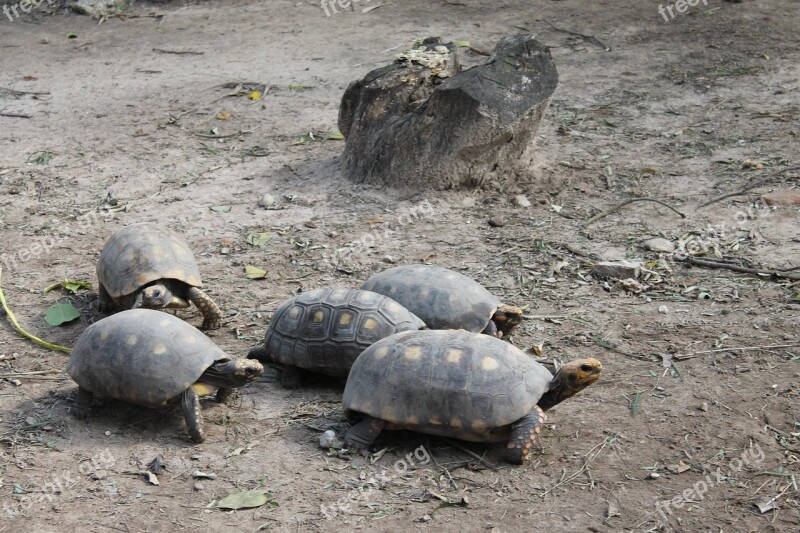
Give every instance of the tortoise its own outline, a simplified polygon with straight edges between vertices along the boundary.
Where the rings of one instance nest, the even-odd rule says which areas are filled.
[[[81,420],[90,414],[93,395],[99,395],[133,404],[154,408],[176,403],[180,403],[191,439],[196,442],[202,442],[204,437],[199,398],[216,392],[216,399],[221,402],[229,399],[233,388],[242,386],[262,376],[263,366],[258,362],[242,358],[232,359],[199,330],[174,316],[154,310],[136,309],[121,312],[98,321],[87,328],[79,337],[73,349],[66,370],[79,387],[73,414]]]
[[[345,435],[345,443],[358,448],[368,447],[383,429],[401,429],[477,442],[506,442],[505,459],[514,464],[524,464],[532,445],[538,440],[545,417],[545,411],[593,383],[600,377],[602,365],[596,358],[580,359],[565,364],[553,375],[543,366],[509,343],[490,336],[464,331],[427,330],[402,332],[383,339],[364,351],[353,365],[343,395],[344,412],[350,419],[362,415],[361,421],[350,428]]]
[[[418,316],[433,330],[446,329],[462,329],[473,332],[479,332],[498,337],[508,336],[521,321],[523,313],[522,309],[504,304],[477,282],[453,270],[430,265],[413,264],[395,267],[376,274],[369,278],[360,288],[373,291],[392,298]]]
[[[294,297],[281,304],[273,315],[262,345],[251,350],[248,356],[266,363],[281,365],[281,385],[288,387],[297,386],[304,373],[309,371],[336,377],[347,377],[353,362],[361,352],[375,342],[394,333],[409,330],[418,330],[425,327],[423,321],[393,300],[382,295],[369,291],[341,288],[320,288]]]
[[[120,229],[109,238],[100,254],[97,266],[97,274],[99,281],[99,306],[101,312],[138,308],[162,309],[167,308],[184,308],[193,303],[203,315],[203,329],[217,329],[221,326],[222,314],[215,302],[201,290],[202,284],[200,274],[193,255],[187,243],[175,231],[150,223],[138,223]]]

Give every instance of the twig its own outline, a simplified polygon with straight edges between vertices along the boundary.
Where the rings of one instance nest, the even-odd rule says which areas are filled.
[[[785,345],[776,345],[754,346],[743,347],[725,348],[715,349],[695,352],[690,354],[682,355],[674,355],[673,359],[680,361],[690,359],[702,355],[722,352],[743,351],[756,350],[779,349],[798,347],[800,347],[800,344],[787,344]]]
[[[3,87],[0,87],[0,94],[7,94],[11,96],[18,97],[25,95],[41,96],[42,95],[50,95],[50,92],[37,92],[21,91]]]
[[[496,471],[497,467],[489,462],[485,461],[485,459],[474,452],[449,439],[444,438],[443,440],[453,447],[458,449],[463,452],[466,453],[480,462],[484,464],[491,469]]]
[[[55,350],[63,351],[69,353],[73,350],[72,349],[47,342],[25,331],[19,324],[15,316],[8,306],[4,293],[3,294],[1,283],[0,285],[0,303],[11,321],[14,327],[20,334],[43,347]],[[0,280],[2,276],[2,267],[0,267]]]
[[[584,455],[584,462],[581,468],[573,474],[567,477],[562,479],[554,485],[539,495],[541,498],[558,487],[574,479],[588,469],[589,465],[597,458],[603,449],[610,441],[611,437],[606,437],[602,443],[597,445]],[[590,457],[595,450],[594,456]]]
[[[648,198],[634,198],[625,201],[589,219],[583,226],[587,226],[615,212],[626,205],[636,202],[653,202],[668,208],[677,214],[682,218],[687,218],[687,215],[679,211],[665,202],[656,199]]]
[[[734,196],[742,195],[752,190],[765,184],[776,176],[784,172],[795,170],[800,170],[800,165],[794,165],[787,167],[775,171],[756,181],[752,182],[743,188],[736,191],[724,194],[713,198],[704,203],[699,206],[701,208]]]
[[[690,256],[683,257],[679,255],[674,255],[675,261],[683,262],[692,265],[709,268],[725,269],[736,272],[754,274],[794,280],[800,280],[800,274],[794,274],[789,271],[779,270],[766,270],[747,267],[731,263],[727,261],[720,261],[708,259],[702,259]]]
[[[168,50],[157,48],[153,48],[152,51],[166,54],[187,55],[203,55],[205,52],[189,51]]]
[[[38,375],[43,375],[61,373],[61,371],[55,370],[45,370],[41,371],[37,371],[14,373],[0,374],[0,378],[11,378],[24,377]]]
[[[232,134],[222,135],[218,135],[208,134],[197,132],[193,132],[193,134],[199,137],[211,139],[222,139],[235,137],[251,133],[255,130],[243,130]]]
[[[14,118],[18,118],[29,119],[33,117],[30,115],[25,114],[9,113],[0,112],[0,116],[5,117]]]
[[[583,34],[560,28],[551,23],[550,21],[545,19],[544,22],[551,26],[555,30],[560,32],[569,34],[583,38],[593,43],[601,48],[605,51],[610,51],[612,47],[609,47],[602,43],[600,40],[593,36]]]

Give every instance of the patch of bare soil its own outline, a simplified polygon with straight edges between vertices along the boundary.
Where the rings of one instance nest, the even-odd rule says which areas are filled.
[[[343,424],[339,384],[322,382],[299,390],[282,390],[272,374],[242,390],[237,406],[206,405],[207,443],[189,445],[179,413],[151,411],[109,402],[86,422],[68,415],[77,389],[63,372],[68,355],[43,349],[18,336],[6,322],[0,340],[0,530],[41,531],[313,530],[796,531],[800,525],[800,421],[798,417],[800,328],[797,280],[687,264],[641,247],[642,240],[661,236],[697,256],[776,271],[800,266],[799,206],[764,207],[757,199],[777,187],[798,189],[798,170],[777,173],[761,186],[703,207],[704,202],[797,163],[800,4],[787,0],[734,3],[710,0],[666,22],[654,2],[506,1],[375,1],[327,15],[314,1],[240,1],[138,6],[130,16],[104,19],[38,11],[0,25],[0,232],[4,292],[21,323],[34,334],[68,347],[97,315],[93,296],[41,291],[60,279],[92,281],[99,249],[113,231],[132,222],[157,221],[184,233],[197,256],[207,289],[227,314],[224,328],[210,335],[226,352],[241,356],[262,337],[271,312],[296,291],[324,285],[359,286],[371,273],[394,264],[424,261],[460,270],[531,314],[512,342],[562,360],[596,355],[607,369],[600,382],[550,412],[541,448],[523,468],[501,464],[497,447],[461,443],[407,433],[382,435],[379,458],[329,455],[316,444],[323,429]],[[337,172],[342,141],[333,139],[340,97],[347,84],[424,36],[469,40],[474,49],[491,48],[501,36],[530,31],[551,48],[561,80],[540,132],[538,180],[470,192],[415,193],[351,186]],[[608,282],[589,276],[598,259],[646,261],[639,285]],[[268,490],[272,504],[233,512],[208,507],[211,502],[241,490]],[[46,307],[68,299],[82,310],[82,319],[56,329],[43,322]],[[652,202],[634,202],[588,225],[587,219],[631,198],[657,198],[686,216]],[[159,454],[167,466],[156,487],[140,473]],[[246,243],[248,235],[266,232],[273,238],[261,247]],[[247,264],[266,270],[266,280],[246,279]],[[178,315],[199,326],[200,315],[189,310]],[[215,480],[193,477],[196,471],[215,474]]]

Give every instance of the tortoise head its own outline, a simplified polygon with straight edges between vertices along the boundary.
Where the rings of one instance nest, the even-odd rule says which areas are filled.
[[[137,297],[135,307],[140,307],[154,309],[159,309],[164,308],[173,303],[174,295],[164,284],[154,284],[142,289]]]
[[[250,382],[257,380],[264,373],[264,367],[259,361],[251,359],[241,358],[238,359],[218,361],[209,367],[198,380],[199,382],[211,385],[218,388],[231,388],[243,386]]]
[[[543,395],[538,404],[544,411],[566,399],[573,396],[599,379],[602,369],[602,365],[598,359],[588,358],[569,362],[562,366],[556,373],[551,382],[549,391]]]
[[[500,305],[493,315],[491,320],[495,323],[498,333],[498,337],[506,337],[522,322],[524,311],[518,307],[506,305]]]

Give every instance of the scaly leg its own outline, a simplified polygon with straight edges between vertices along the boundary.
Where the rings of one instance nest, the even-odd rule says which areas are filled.
[[[362,449],[369,447],[374,441],[386,425],[385,421],[365,415],[362,421],[352,427],[346,432],[345,439],[345,443],[349,446],[353,446],[357,448]]]
[[[206,294],[201,290],[195,287],[191,287],[188,292],[188,300],[198,308],[203,316],[204,320],[201,328],[207,330],[220,328],[222,324],[222,312],[215,302]]]
[[[113,312],[115,308],[115,304],[113,300],[108,293],[104,286],[100,283],[98,290],[98,311],[101,313],[109,313]]]
[[[533,411],[513,424],[512,425],[512,432],[505,450],[505,459],[512,464],[522,464],[526,461],[531,448],[536,441],[540,438],[541,429],[546,419],[545,414],[539,406],[535,406]]]
[[[73,416],[78,419],[84,419],[88,417],[91,412],[93,394],[89,391],[79,386],[75,405],[72,411]]]
[[[205,438],[203,431],[203,423],[202,419],[200,401],[198,396],[192,387],[188,387],[181,397],[181,404],[182,410],[191,439],[193,441],[197,443],[203,442]]]

